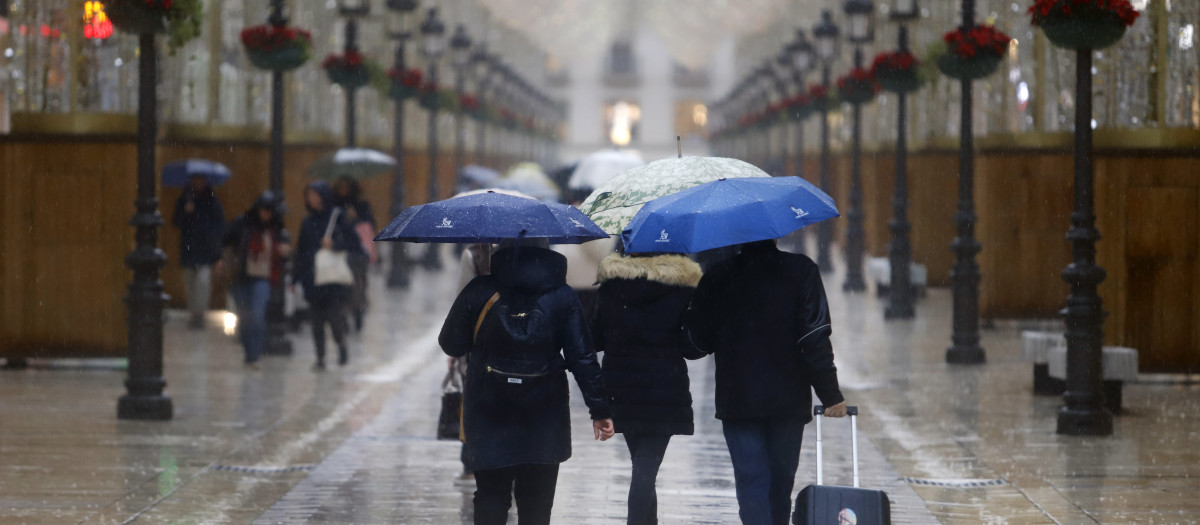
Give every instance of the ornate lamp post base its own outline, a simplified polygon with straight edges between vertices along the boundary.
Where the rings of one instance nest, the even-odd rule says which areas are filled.
[[[407,288],[410,284],[409,270],[411,266],[411,262],[407,255],[407,251],[405,243],[392,243],[392,262],[387,279],[387,287],[395,289],[400,289]]]
[[[983,348],[977,344],[966,344],[960,345],[956,344],[947,350],[946,355],[946,362],[949,364],[958,364],[967,365],[982,364],[986,362],[986,354]]]
[[[1056,433],[1064,435],[1085,436],[1106,436],[1113,434],[1113,421],[1111,413],[1101,406],[1095,409],[1074,409],[1069,406],[1065,406],[1060,409],[1057,419]]]
[[[118,419],[147,420],[170,420],[173,416],[173,404],[170,397],[162,393],[165,387],[165,381],[160,378],[153,378],[143,380],[129,379],[124,382],[128,393],[120,397],[118,403]]]

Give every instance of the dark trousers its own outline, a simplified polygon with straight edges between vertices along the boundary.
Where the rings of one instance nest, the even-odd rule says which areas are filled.
[[[739,515],[744,525],[788,525],[791,508],[791,498],[795,475],[799,460],[804,424],[799,418],[723,419],[723,431],[731,457],[735,478],[736,495],[739,503]]]
[[[626,432],[624,437],[632,459],[632,472],[628,500],[628,516],[627,521],[628,525],[657,524],[657,511],[656,478],[671,436],[667,434],[643,434]]]
[[[344,362],[348,359],[345,337],[348,328],[345,313],[345,299],[339,296],[327,297],[309,301],[311,322],[317,359],[319,363],[324,363],[326,350],[326,338],[325,325],[329,324],[334,340],[338,347],[340,361]]]
[[[515,495],[519,525],[549,525],[559,468],[559,464],[522,464],[493,470],[479,470],[475,472],[476,488],[474,499],[474,524],[479,525],[502,525],[506,523],[513,496]]]

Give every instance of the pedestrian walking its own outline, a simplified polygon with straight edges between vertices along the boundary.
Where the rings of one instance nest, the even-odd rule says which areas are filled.
[[[798,463],[804,425],[811,420],[812,390],[826,407],[825,416],[844,417],[847,409],[839,386],[830,339],[831,321],[818,265],[804,255],[783,253],[772,240],[744,244],[740,254],[717,264],[701,278],[685,319],[685,328],[692,343],[705,354],[716,354],[716,417],[721,420],[734,471],[739,514],[744,524],[786,525],[790,516],[793,483]]]
[[[186,301],[189,314],[189,328],[198,330],[204,327],[205,314],[208,309],[211,293],[211,278],[213,266],[221,256],[221,242],[225,227],[225,217],[223,207],[205,176],[197,175],[191,177],[181,196],[177,200],[173,215],[173,223],[180,231],[180,261],[183,271]]]
[[[266,316],[268,303],[272,289],[281,285],[284,273],[285,260],[291,255],[290,237],[283,224],[279,198],[272,191],[265,191],[256,200],[252,207],[233,221],[222,241],[227,255],[222,258],[220,273],[228,273],[231,279],[231,290],[237,308],[239,336],[245,353],[245,364],[250,367],[257,367],[257,363],[263,352],[267,330]]]
[[[315,370],[325,370],[326,340],[325,326],[329,326],[338,349],[338,363],[345,366],[348,362],[346,306],[352,292],[352,283],[317,283],[317,253],[323,249],[331,251],[336,255],[344,255],[348,260],[356,255],[361,255],[362,247],[358,237],[342,209],[336,206],[333,188],[325,181],[314,181],[305,188],[305,202],[308,214],[302,222],[297,242],[295,258],[293,264],[293,280],[302,284],[305,298],[309,305],[316,356]]]
[[[599,264],[600,283],[592,327],[597,350],[603,353],[602,371],[611,404],[615,432],[623,434],[632,459],[632,472],[628,496],[627,520],[630,525],[657,524],[656,478],[672,435],[692,435],[694,430],[692,405],[686,357],[699,358],[705,356],[687,342],[683,328],[683,317],[702,274],[699,265],[682,255],[624,255],[612,254]]]
[[[608,440],[614,432],[599,366],[578,298],[565,283],[566,259],[547,248],[525,245],[504,247],[492,255],[491,274],[473,279],[454,301],[438,339],[445,353],[453,357],[467,355],[469,363],[465,388],[463,421],[467,463],[475,473],[474,520],[477,525],[505,524],[514,494],[520,525],[549,524],[560,463],[571,457],[570,419],[566,370],[573,374],[591,414],[595,439]]]
[[[369,305],[367,293],[369,264],[375,260],[372,240],[376,230],[376,221],[369,203],[361,197],[361,186],[356,180],[348,176],[343,176],[338,178],[334,186],[335,194],[334,204],[344,210],[347,222],[351,225],[364,249],[353,254],[347,259],[354,276],[354,283],[347,307],[354,319],[356,331],[361,331],[365,313]]]

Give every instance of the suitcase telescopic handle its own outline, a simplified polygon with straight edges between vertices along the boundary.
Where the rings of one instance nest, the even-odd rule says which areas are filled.
[[[822,439],[822,422],[825,410],[824,405],[815,405],[812,410],[816,420],[816,461],[817,473],[816,484],[819,485],[823,484]],[[858,462],[857,433],[857,421],[858,410],[857,406],[847,406],[847,413],[850,417],[851,423],[851,435],[853,470],[853,486],[857,489],[860,485]]]

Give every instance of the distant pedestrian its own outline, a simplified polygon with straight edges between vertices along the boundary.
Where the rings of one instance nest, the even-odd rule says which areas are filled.
[[[591,414],[595,438],[607,441],[613,434],[613,425],[591,338],[578,298],[565,283],[566,263],[564,256],[539,246],[504,247],[492,255],[491,275],[474,278],[455,300],[438,339],[445,353],[451,357],[468,356],[463,419],[467,464],[475,472],[474,522],[481,525],[504,524],[514,495],[520,525],[549,524],[559,465],[571,456],[569,393],[565,370],[573,374]]]
[[[716,354],[716,417],[721,420],[734,471],[739,514],[743,523],[785,525],[789,519],[793,483],[798,464],[804,425],[811,420],[812,389],[826,407],[825,416],[844,417],[847,409],[839,386],[831,343],[831,321],[820,273],[815,263],[806,256],[780,252],[773,240],[744,244],[740,254],[715,265],[699,282],[685,324],[690,340],[704,353]]]
[[[213,265],[221,257],[221,242],[225,227],[225,218],[223,206],[203,175],[193,176],[176,203],[173,215],[173,224],[180,229],[180,263],[183,269],[185,292],[189,314],[189,328],[202,329],[211,294],[211,273]]]
[[[349,258],[362,254],[362,247],[349,220],[335,204],[333,189],[325,181],[314,181],[306,187],[304,197],[308,214],[302,222],[293,263],[293,280],[302,284],[305,298],[309,305],[316,356],[315,370],[325,370],[326,340],[325,326],[329,325],[334,340],[338,348],[338,363],[345,366],[348,362],[346,306],[352,292],[352,286],[339,284],[316,284],[316,254],[323,247],[337,252],[345,252]]]
[[[598,353],[603,352],[603,376],[611,402],[615,432],[623,433],[632,461],[632,473],[628,496],[628,524],[657,524],[656,477],[672,435],[690,435],[694,432],[693,414],[686,357],[699,358],[705,356],[689,344],[683,329],[684,314],[701,275],[700,266],[683,255],[629,256],[613,254],[603,260],[598,268],[600,284],[592,327]]]
[[[576,292],[583,306],[585,315],[590,319],[593,313],[599,286],[596,277],[602,260],[615,252],[615,241],[611,238],[591,241],[580,244],[567,244],[555,246],[554,250],[564,255],[567,259],[567,284]]]
[[[351,225],[364,249],[353,253],[348,261],[354,274],[354,286],[347,306],[354,319],[356,331],[361,331],[365,313],[369,305],[367,293],[369,264],[375,259],[372,241],[376,231],[376,221],[369,203],[362,198],[360,184],[349,176],[341,176],[334,185],[335,195],[334,204],[344,210],[347,222]]]
[[[231,223],[223,242],[230,256],[223,259],[231,262],[237,267],[223,268],[222,272],[230,272],[231,288],[237,308],[239,336],[244,349],[246,366],[256,367],[264,348],[267,331],[266,321],[267,307],[272,289],[282,285],[285,261],[291,254],[290,236],[284,228],[280,207],[282,203],[273,192],[265,191],[258,197],[253,206]]]

